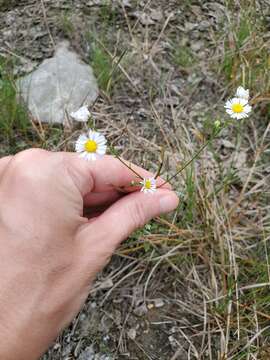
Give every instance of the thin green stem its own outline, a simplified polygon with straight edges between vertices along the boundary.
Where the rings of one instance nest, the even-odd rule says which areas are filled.
[[[164,163],[164,160],[165,150],[163,146],[161,153],[161,162],[160,162],[158,170],[154,178],[157,179],[160,174]]]
[[[122,160],[116,152],[114,148],[111,145],[110,147],[111,153],[112,153],[115,158],[116,158],[125,166],[131,171],[138,177],[142,180],[143,180],[143,177],[138,173],[129,165],[123,160]]]
[[[133,169],[132,168],[131,166],[130,166],[126,163],[117,155],[114,156],[125,166],[130,170],[138,177],[142,180],[143,180],[143,177]]]
[[[215,138],[219,133],[221,131],[221,127],[220,129],[216,130],[213,136],[206,142],[190,160],[173,175],[170,177],[160,185],[157,187],[159,188],[165,185],[165,184],[169,183],[179,174],[193,162],[200,154]]]
[[[112,69],[109,75],[109,80],[111,80],[114,73],[117,68],[125,55],[127,53],[127,49],[125,49],[120,55],[116,63],[114,64]]]

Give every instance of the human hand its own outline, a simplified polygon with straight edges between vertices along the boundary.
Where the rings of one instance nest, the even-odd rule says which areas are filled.
[[[178,197],[167,188],[158,189],[153,195],[147,195],[137,191],[124,196],[119,195],[116,188],[129,184],[134,178],[134,174],[117,160],[109,156],[95,162],[88,162],[71,153],[53,153],[37,149],[32,149],[0,160],[0,271],[1,275],[0,286],[0,358],[7,360],[26,360],[37,359],[46,349],[64,327],[70,323],[81,307],[86,299],[91,285],[97,273],[106,265],[117,246],[136,229],[142,226],[155,216],[173,210],[178,204]],[[133,167],[143,176],[150,176],[144,169]],[[82,213],[86,207],[89,219]]]

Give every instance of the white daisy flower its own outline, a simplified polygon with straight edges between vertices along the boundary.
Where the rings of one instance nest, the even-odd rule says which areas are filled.
[[[224,107],[226,108],[226,112],[232,117],[230,118],[240,119],[248,117],[250,115],[248,115],[252,108],[251,107],[246,99],[240,98],[232,98],[227,101]]]
[[[249,100],[249,90],[247,89],[245,89],[241,86],[240,85],[237,89],[235,96],[237,98],[246,99],[244,100]]]
[[[87,122],[90,116],[90,113],[87,106],[83,106],[80,108],[75,112],[71,112],[70,115],[73,119],[79,122]]]
[[[98,132],[91,130],[89,130],[88,134],[81,134],[76,142],[75,147],[76,152],[80,153],[80,157],[84,158],[89,161],[93,160],[93,161],[105,155],[107,146],[106,144],[107,142],[106,138],[101,134]]]
[[[153,194],[156,190],[156,182],[155,178],[151,177],[153,178],[144,178],[142,182],[139,183],[142,185],[143,185],[141,189],[142,192],[147,193]]]

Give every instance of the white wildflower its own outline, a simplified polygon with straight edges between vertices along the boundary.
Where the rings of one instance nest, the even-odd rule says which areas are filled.
[[[155,178],[151,177],[153,178],[144,178],[142,182],[139,183],[142,185],[141,191],[145,193],[148,193],[153,194],[156,190],[156,182]]]
[[[228,100],[225,105],[226,111],[231,117],[231,118],[240,119],[248,117],[251,110],[252,109],[247,100],[242,98],[234,98]]]
[[[90,113],[87,106],[83,106],[80,108],[75,112],[71,112],[70,115],[73,119],[79,122],[87,122],[90,116]]]
[[[245,89],[241,86],[240,85],[237,89],[235,96],[237,98],[246,99],[244,100],[249,100],[249,90],[247,89]]]
[[[106,144],[107,142],[106,138],[101,134],[98,132],[89,129],[88,134],[84,134],[80,135],[77,141],[75,146],[76,152],[80,153],[80,157],[84,158],[87,160],[95,160],[105,155],[107,146]]]

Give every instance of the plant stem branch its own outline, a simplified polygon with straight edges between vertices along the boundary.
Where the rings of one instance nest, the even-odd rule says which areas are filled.
[[[143,177],[133,169],[132,168],[131,166],[127,164],[124,160],[121,159],[112,146],[110,146],[111,153],[112,153],[115,158],[116,158],[125,166],[130,170],[138,177],[142,180],[143,180]]]
[[[157,187],[159,188],[170,182],[172,180],[179,174],[194,161],[207,146],[211,143],[221,130],[220,128],[219,130],[215,132],[213,136],[206,142],[190,160],[173,175],[170,177],[160,185]]]

